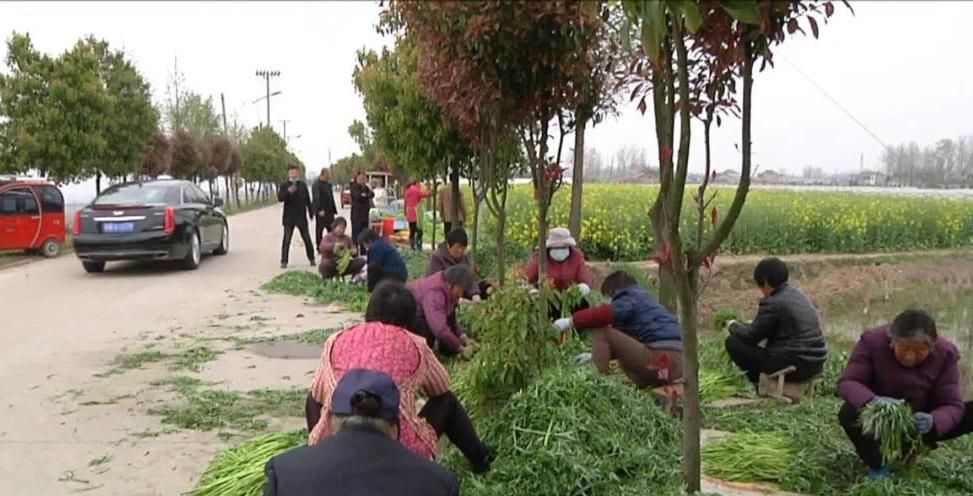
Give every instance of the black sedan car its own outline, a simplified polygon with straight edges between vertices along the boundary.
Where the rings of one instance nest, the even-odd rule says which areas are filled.
[[[155,180],[138,183],[128,183],[112,186],[104,191],[88,205],[75,214],[73,230],[74,249],[85,270],[91,273],[102,272],[107,261],[138,260],[178,260],[184,269],[191,270],[198,268],[203,252],[224,255],[229,251],[229,233],[226,215],[219,208],[224,204],[220,198],[213,199],[192,182],[180,180]]]

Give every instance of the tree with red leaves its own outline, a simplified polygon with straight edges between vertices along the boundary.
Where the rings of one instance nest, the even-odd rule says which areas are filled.
[[[780,1],[761,0],[731,1],[700,0],[692,2],[639,0],[623,2],[627,17],[639,27],[639,41],[646,60],[635,67],[648,75],[640,84],[649,89],[655,122],[660,168],[660,189],[650,213],[657,246],[656,260],[660,267],[662,301],[674,310],[677,305],[683,330],[684,402],[683,475],[688,491],[693,492],[700,490],[700,412],[698,380],[698,299],[700,291],[700,268],[711,264],[721,244],[730,233],[745,203],[750,184],[751,164],[751,108],[754,66],[772,64],[772,47],[784,41],[788,35],[803,30],[800,23],[805,20],[816,38],[818,34],[817,14],[825,22],[835,12],[831,2]],[[710,125],[723,112],[736,112],[735,92],[737,79],[742,80],[742,97],[740,102],[742,167],[741,176],[733,201],[722,219],[714,209],[710,216],[712,228],[705,233],[706,187],[711,177],[708,148]],[[686,243],[679,228],[688,171],[692,118],[702,118],[707,146],[706,178],[696,194],[698,220],[695,243]],[[676,121],[680,124],[678,149],[674,145]],[[645,112],[648,106],[643,96],[638,108]]]
[[[147,150],[143,156],[138,172],[139,175],[148,176],[154,178],[160,175],[169,173],[172,160],[173,152],[169,138],[160,130],[156,130],[151,136],[149,141]]]

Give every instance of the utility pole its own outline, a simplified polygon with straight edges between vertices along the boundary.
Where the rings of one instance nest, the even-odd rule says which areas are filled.
[[[223,132],[225,138],[228,134],[228,130],[225,103],[225,97],[223,93],[221,93],[222,121],[223,119]]]
[[[286,145],[287,141],[287,123],[291,121],[289,120],[286,119],[278,121],[281,122],[283,127],[283,138],[285,142]]]
[[[268,127],[272,127],[270,117],[270,77],[277,77],[280,75],[280,71],[274,70],[256,70],[256,76],[265,78],[266,87],[266,121]]]

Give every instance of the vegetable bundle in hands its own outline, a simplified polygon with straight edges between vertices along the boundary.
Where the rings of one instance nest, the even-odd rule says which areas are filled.
[[[872,437],[880,442],[880,450],[883,466],[902,459],[918,448],[921,443],[921,438],[914,425],[913,412],[908,404],[873,402],[863,408],[860,415],[860,422],[864,434]]]

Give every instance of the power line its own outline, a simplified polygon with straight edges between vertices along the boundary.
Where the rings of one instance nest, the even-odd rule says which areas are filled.
[[[862,122],[857,118],[846,108],[826,91],[823,87],[818,84],[806,73],[790,60],[778,53],[774,55],[783,60],[796,70],[807,81],[844,113],[885,149],[890,148],[883,141]]]

